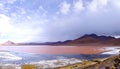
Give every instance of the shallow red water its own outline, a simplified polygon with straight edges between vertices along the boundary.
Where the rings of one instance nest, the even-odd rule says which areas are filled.
[[[103,47],[97,46],[2,46],[1,45],[0,50],[10,51],[21,52],[33,53],[42,54],[95,54],[100,53],[105,51],[101,48]]]

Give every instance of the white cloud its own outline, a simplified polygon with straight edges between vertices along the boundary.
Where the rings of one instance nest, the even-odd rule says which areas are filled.
[[[88,5],[88,9],[91,11],[97,11],[97,2],[98,1],[94,0]]]
[[[120,36],[113,36],[116,38],[120,38]]]
[[[8,32],[12,27],[10,24],[10,18],[7,16],[3,14],[0,14],[0,31],[1,33]]]
[[[70,4],[65,1],[61,4],[60,11],[60,12],[64,14],[69,14],[67,13],[71,10],[70,9],[71,4]]]
[[[7,3],[13,4],[16,0],[6,0]]]
[[[21,14],[26,14],[26,12],[24,8],[21,8]]]
[[[36,36],[36,35],[42,31],[42,29],[37,30],[39,29],[37,29],[35,30],[29,27],[30,28],[25,28],[19,27],[21,28],[14,28],[14,30],[9,33],[5,33],[8,34],[5,36],[9,35],[8,36],[13,38],[9,40],[11,40],[17,42],[23,42],[32,41]],[[34,31],[34,32],[33,33],[33,31]]]
[[[16,13],[12,13],[10,14],[12,17],[16,17],[18,15]]]
[[[90,11],[94,12],[100,10],[104,10],[106,7],[108,3],[108,0],[95,0],[91,1],[87,7]]]
[[[111,2],[116,8],[120,8],[120,0],[112,0]]]
[[[83,10],[84,9],[82,0],[78,0],[74,5],[75,12],[79,12]]]
[[[39,6],[38,10],[37,11],[37,12],[41,12],[43,14],[41,15],[45,17],[46,16],[47,16],[48,11],[46,10],[44,10],[46,9],[42,7],[44,6]]]
[[[98,3],[99,1],[102,6],[106,6],[108,4],[108,0],[98,0]]]
[[[34,26],[34,22],[33,24],[29,24],[29,23],[22,25],[24,24],[18,24],[20,25],[12,23],[11,22],[11,18],[3,14],[0,14],[0,38],[1,42],[5,42],[5,41],[9,40],[17,42],[26,42],[24,41],[28,42],[26,41],[32,41],[35,37],[39,37],[35,35],[38,35],[39,32],[39,34],[42,33],[43,29],[42,31],[42,28],[38,28],[34,29],[36,28],[32,26]]]
[[[7,12],[9,11],[6,9],[9,9],[4,7],[6,6],[2,3],[0,3],[0,12],[4,13]]]
[[[33,19],[29,16],[27,16],[27,19]]]
[[[13,12],[17,14],[23,15],[27,13],[26,9],[24,7],[20,7],[16,6],[17,10],[16,8],[16,12]]]
[[[3,10],[4,5],[1,3],[0,4],[0,10]]]
[[[5,4],[9,3],[7,4],[12,4],[18,0],[0,0],[1,3]]]

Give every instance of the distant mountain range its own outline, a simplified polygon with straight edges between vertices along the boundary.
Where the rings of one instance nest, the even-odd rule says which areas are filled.
[[[79,38],[72,40],[66,41],[62,43],[58,43],[61,45],[120,45],[120,38],[116,38],[111,36],[103,36],[105,35],[99,36],[95,34],[87,34],[89,35],[85,35]]]
[[[11,41],[8,41],[0,45],[120,45],[120,38],[116,38],[111,36],[103,36],[105,35],[99,36],[95,34],[87,34],[83,36],[73,40],[60,41],[56,42],[52,42],[38,43],[31,43],[33,42],[29,43],[15,43]]]

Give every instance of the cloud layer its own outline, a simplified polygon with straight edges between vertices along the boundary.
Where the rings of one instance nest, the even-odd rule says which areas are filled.
[[[40,42],[65,40],[70,39],[74,39],[81,36],[85,34],[95,33],[99,35],[103,35],[103,34],[107,35],[118,36],[120,35],[120,26],[119,28],[120,22],[120,18],[119,20],[120,14],[120,1],[118,0],[63,0],[65,1],[59,0],[49,0],[51,1],[45,0],[28,0],[30,1],[24,0],[1,0],[0,3],[0,33],[1,35],[0,40],[2,41],[11,40],[17,42]]]

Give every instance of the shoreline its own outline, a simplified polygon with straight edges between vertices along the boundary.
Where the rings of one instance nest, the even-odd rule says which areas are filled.
[[[90,69],[88,68],[93,69],[98,68],[96,69],[100,68],[104,68],[109,65],[110,68],[114,63],[114,59],[117,58],[118,58],[119,55],[113,55],[115,56],[110,56],[105,58],[101,58],[90,60],[82,60],[73,58],[69,59],[65,59],[51,60],[46,60],[35,62],[26,63],[22,64],[0,64],[0,67],[3,68],[8,69],[6,68],[13,69],[27,69],[25,68],[35,69],[37,68],[40,69],[38,68],[42,69],[40,68],[45,69],[49,69],[47,68],[54,69],[68,69],[75,68],[86,69]]]

